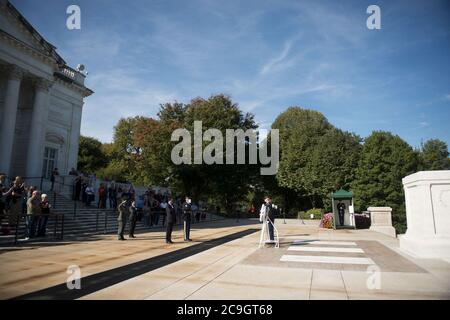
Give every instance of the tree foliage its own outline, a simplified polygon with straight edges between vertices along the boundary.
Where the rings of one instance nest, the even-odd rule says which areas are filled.
[[[234,204],[246,196],[255,169],[252,165],[186,164],[176,165],[172,163],[171,156],[172,149],[178,142],[171,141],[171,133],[178,128],[185,128],[190,132],[192,138],[194,133],[194,121],[202,121],[202,128],[203,132],[210,128],[220,129],[224,138],[226,129],[241,129],[245,130],[257,127],[251,114],[244,114],[230,98],[224,95],[215,95],[207,99],[196,98],[186,105],[178,103],[169,103],[161,105],[158,115],[158,119],[142,119],[137,122],[133,136],[133,145],[139,145],[142,151],[137,158],[136,167],[143,175],[139,179],[145,183],[170,186],[173,190],[183,194],[190,194],[195,199],[210,200],[216,203],[221,203],[227,211],[231,211]],[[203,142],[203,149],[209,142]],[[225,152],[222,159],[225,164]]]
[[[298,211],[316,208],[331,210],[330,193],[341,188],[354,191],[356,210],[365,210],[370,206],[389,206],[393,208],[393,224],[399,233],[406,230],[406,222],[402,178],[418,170],[450,170],[450,162],[447,144],[439,139],[428,140],[420,149],[415,151],[399,137],[388,132],[376,131],[363,141],[359,136],[334,127],[321,112],[292,106],[277,117],[271,127],[280,131],[280,162],[276,176],[260,176],[260,164],[248,164],[250,141],[234,141],[235,165],[226,164],[226,153],[222,153],[224,164],[187,164],[175,165],[171,158],[172,149],[180,141],[171,141],[172,132],[179,128],[186,128],[191,134],[191,154],[194,155],[194,121],[202,121],[202,133],[211,128],[219,129],[225,141],[226,129],[257,129],[253,114],[244,113],[230,97],[220,94],[206,98],[195,98],[186,104],[176,102],[162,104],[155,118],[138,116],[120,119],[114,129],[114,142],[103,144],[94,138],[80,136],[78,169],[88,173],[96,173],[100,178],[121,181],[129,181],[139,185],[150,185],[167,186],[180,195],[190,194],[195,200],[203,200],[230,213],[234,211],[237,203],[259,204],[265,195],[270,194],[277,204],[281,205],[286,212],[296,216]],[[246,164],[236,164],[236,153],[239,142],[246,147]],[[203,151],[210,143],[214,141],[202,141]]]
[[[450,170],[450,163],[448,147],[446,143],[438,139],[430,139],[423,144],[420,153],[420,170]]]
[[[356,173],[355,179],[352,184],[356,206],[363,210],[370,206],[388,206],[392,208],[392,216],[393,224],[398,233],[404,233],[406,226],[406,218],[402,178],[417,171],[418,161],[417,153],[404,141],[400,137],[384,131],[375,131],[370,136],[365,139]]]
[[[106,166],[108,162],[107,156],[105,154],[102,150],[102,143],[98,140],[92,137],[80,136],[79,144],[78,159],[78,170],[88,173],[95,173],[97,170]]]
[[[330,193],[342,187],[348,187],[354,175],[354,171],[358,160],[360,149],[360,138],[355,135],[338,129],[332,126],[322,114],[316,111],[295,107],[291,107],[276,119],[272,127],[280,130],[280,166],[276,177],[280,186],[294,191],[300,196],[309,199],[311,207],[321,206],[331,210]]]

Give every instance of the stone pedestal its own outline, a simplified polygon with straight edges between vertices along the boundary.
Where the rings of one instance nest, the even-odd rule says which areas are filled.
[[[392,208],[388,207],[370,207],[367,209],[370,213],[371,221],[371,225],[370,230],[382,233],[395,238],[396,237],[396,233],[395,229],[392,225]]]
[[[403,178],[403,184],[405,192],[405,198],[407,218],[407,230],[406,234],[400,237],[400,248],[419,257],[426,258],[450,259],[450,170],[445,171],[421,171]]]

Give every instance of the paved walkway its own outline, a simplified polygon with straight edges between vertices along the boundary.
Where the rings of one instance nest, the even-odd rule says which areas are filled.
[[[138,238],[120,242],[113,236],[98,236],[86,241],[32,245],[13,248],[0,248],[0,299],[19,298],[35,299],[50,298],[75,299],[450,299],[450,264],[441,260],[417,259],[399,250],[397,240],[384,235],[366,230],[329,230],[319,229],[315,221],[305,225],[296,220],[287,220],[285,225],[282,219],[277,221],[282,246],[278,249],[272,247],[258,248],[260,224],[255,221],[243,220],[239,223],[229,220],[192,226],[192,243],[183,243],[181,229],[174,232],[174,245],[165,245],[163,232],[157,231],[138,234]],[[66,284],[68,265],[78,265],[81,269],[81,290],[68,290]]]

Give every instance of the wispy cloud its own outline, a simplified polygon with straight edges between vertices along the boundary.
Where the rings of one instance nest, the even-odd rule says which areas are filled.
[[[279,67],[286,58],[287,57],[292,46],[293,42],[292,40],[288,40],[284,45],[282,51],[280,52],[278,56],[270,60],[262,66],[260,73],[262,75],[264,75],[270,72],[275,68],[278,66]]]
[[[150,1],[139,0],[124,4],[120,2],[78,0],[83,11],[82,31],[70,32],[61,26],[61,20],[44,9],[37,1],[15,1],[26,17],[35,15],[33,23],[37,29],[51,35],[60,54],[73,66],[79,63],[85,64],[89,73],[86,82],[96,93],[85,100],[81,133],[98,137],[104,141],[112,141],[112,128],[120,117],[140,115],[155,116],[159,103],[176,100],[187,103],[194,96],[206,96],[217,93],[226,93],[246,111],[253,112],[261,126],[268,128],[276,116],[288,106],[295,105],[316,109],[347,130],[367,134],[374,129],[391,130],[417,140],[422,131],[437,132],[436,136],[450,137],[445,126],[438,127],[438,120],[450,115],[447,106],[450,100],[448,88],[448,58],[445,54],[449,48],[448,18],[441,2],[414,3],[410,4],[385,2],[381,3],[382,15],[382,30],[370,31],[365,27],[367,5],[356,0],[337,4],[332,1],[289,1],[258,0],[221,2],[210,0],[173,1]],[[58,3],[58,0],[46,0],[46,8]],[[427,118],[416,118],[417,112],[426,112]],[[445,116],[430,114],[438,111]]]
[[[158,111],[160,104],[176,100],[182,96],[178,93],[159,86],[158,83],[142,82],[140,78],[124,70],[113,70],[109,71],[91,76],[91,86],[96,89],[95,94],[88,98],[88,102],[84,108],[82,126],[81,130],[82,134],[92,135],[105,142],[110,142],[112,138],[113,127],[117,124],[118,119],[126,117],[133,117],[137,115],[149,116],[154,117]]]

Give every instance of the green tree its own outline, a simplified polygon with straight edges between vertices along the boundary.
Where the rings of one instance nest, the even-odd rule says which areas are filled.
[[[355,202],[357,209],[364,210],[371,206],[388,206],[392,208],[392,216],[393,224],[398,233],[404,233],[406,229],[406,218],[402,178],[412,173],[416,172],[418,165],[417,153],[404,141],[399,136],[383,131],[375,131],[368,137],[365,140],[357,170],[355,180],[352,184],[352,189],[355,195]]]
[[[110,144],[104,144],[102,147],[109,160],[107,166],[98,172],[100,178],[109,179],[119,181],[126,181],[139,182],[140,172],[135,169],[136,157],[138,157],[141,152],[141,147],[134,144],[134,132],[137,124],[146,118],[138,116],[137,117],[121,118],[114,128],[114,133],[113,142]]]
[[[80,136],[79,144],[78,161],[78,170],[88,173],[94,173],[101,168],[106,167],[108,163],[108,160],[105,154],[102,150],[102,143],[98,140],[92,137]]]
[[[296,192],[298,197],[307,199],[310,204],[300,205],[304,209],[321,206],[329,210],[331,206],[330,201],[330,193],[342,187],[348,187],[353,178],[361,147],[359,136],[334,128],[320,112],[296,107],[292,107],[279,115],[271,127],[280,130],[280,166],[276,176],[279,186]]]
[[[305,173],[304,176],[307,189],[309,195],[320,200],[320,206],[328,211],[332,210],[330,194],[340,188],[349,189],[350,185],[354,178],[362,146],[360,144],[361,139],[357,136],[351,133],[343,131],[339,129],[332,128],[323,135],[318,138],[316,145],[312,148],[309,159],[304,168]]]
[[[446,143],[438,139],[430,139],[423,144],[421,148],[420,155],[420,170],[450,170],[450,163],[448,147]]]
[[[189,194],[196,200],[209,200],[231,212],[236,202],[244,199],[248,191],[249,186],[256,171],[256,165],[184,164],[176,165],[171,162],[171,150],[178,142],[171,141],[171,133],[178,128],[186,128],[193,138],[194,121],[202,121],[203,132],[210,128],[220,129],[224,138],[226,129],[242,129],[257,128],[252,115],[243,113],[235,103],[228,97],[224,95],[216,95],[206,99],[196,98],[186,105],[178,103],[169,103],[161,105],[158,115],[158,119],[145,118],[135,123],[133,134],[133,145],[138,145],[140,149],[136,154],[133,169],[141,173],[140,180],[148,184],[154,184],[170,186],[176,192],[182,194]],[[203,148],[207,146],[211,142],[203,142]]]

